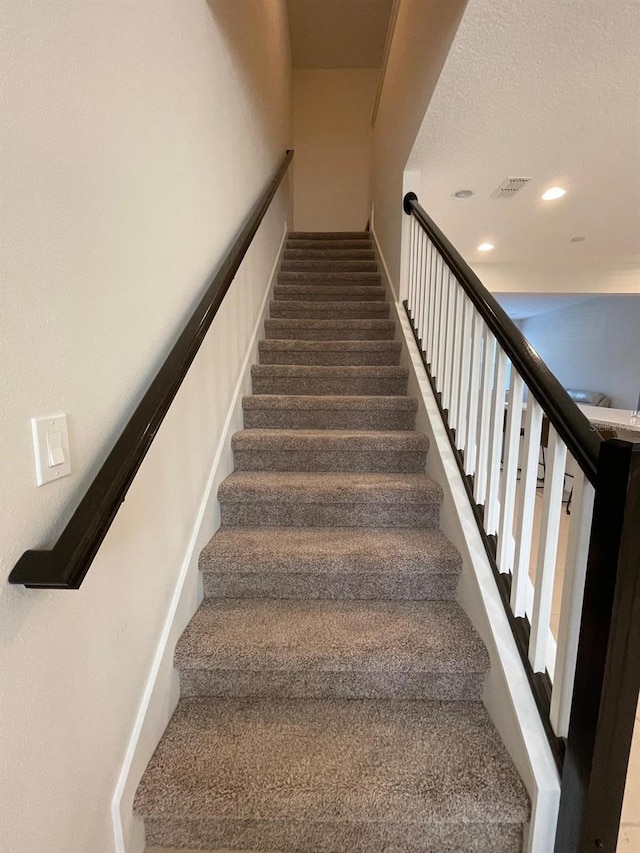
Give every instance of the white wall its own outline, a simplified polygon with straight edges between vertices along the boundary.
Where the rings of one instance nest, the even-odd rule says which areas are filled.
[[[473,258],[466,258],[485,286],[493,293],[576,293],[580,294],[591,293],[595,294],[606,293],[620,294],[629,293],[640,293],[640,267],[636,262],[622,263],[613,261],[608,263],[583,263],[572,266],[564,265],[547,265],[541,264],[534,266],[524,263],[473,263]]]
[[[25,548],[50,547],[92,477],[249,210],[291,144],[291,97],[288,29],[285,0],[138,0],[130,4],[105,0],[4,0],[2,39],[2,240],[3,288],[0,337],[3,379],[0,388],[2,486],[0,568],[4,580]],[[220,474],[230,467],[230,452],[218,446],[285,225],[288,198],[286,185],[276,200],[80,591],[32,591],[4,584],[0,590],[0,667],[4,692],[0,704],[0,837],[6,853],[106,853],[115,849],[111,803],[181,567],[190,559],[189,545],[217,451],[221,452]],[[69,414],[73,474],[67,479],[36,489],[28,417],[57,412]],[[197,601],[197,574],[191,570],[185,587],[186,617]],[[205,538],[216,528],[216,509],[210,506],[200,536]],[[162,697],[168,714],[173,697]]]
[[[294,69],[294,143],[295,151],[294,224],[297,231],[319,231],[364,230],[370,211],[370,185],[372,137],[371,118],[378,78],[378,69]]]
[[[522,320],[520,324],[521,331],[565,387],[600,391],[611,397],[613,408],[634,409],[640,393],[640,294],[632,295],[605,296],[592,299]]]
[[[399,279],[403,185],[403,172],[466,4],[466,0],[405,0],[400,4],[386,71],[374,132],[374,180],[373,194],[375,229],[395,287]]]

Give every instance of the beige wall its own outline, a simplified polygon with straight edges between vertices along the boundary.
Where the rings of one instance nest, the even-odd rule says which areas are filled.
[[[291,143],[291,76],[285,0],[137,0],[128,4],[102,0],[3,0],[1,123],[2,247],[1,378],[0,391],[2,493],[0,497],[0,668],[3,684],[0,705],[0,846],[9,853],[110,853],[116,849],[111,810],[119,811],[118,784],[151,673],[182,569],[188,568],[182,621],[197,602],[196,549],[217,525],[215,501],[207,502],[207,485],[231,468],[230,451],[219,444],[285,225],[287,188],[278,196],[80,591],[28,591],[3,582],[24,549],[50,546],[67,519],[248,212]],[[68,413],[73,475],[36,489],[28,418],[59,412]],[[173,698],[166,690],[152,710],[157,730],[165,722]],[[199,510],[205,512],[202,528],[195,527]],[[126,849],[141,850],[141,838]]]
[[[363,230],[369,217],[372,130],[371,117],[378,79],[378,69],[295,69],[294,74],[294,141],[295,149],[294,226],[297,231]]]
[[[403,175],[410,153],[465,7],[467,0],[403,0],[399,7],[374,133],[373,199],[374,205],[374,229],[390,273],[395,289],[399,279],[402,212]]]

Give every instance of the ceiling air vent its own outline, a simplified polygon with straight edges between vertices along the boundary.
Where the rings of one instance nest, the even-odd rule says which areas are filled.
[[[495,199],[508,199],[514,196],[533,179],[529,177],[508,177],[503,181],[491,195],[490,198]]]

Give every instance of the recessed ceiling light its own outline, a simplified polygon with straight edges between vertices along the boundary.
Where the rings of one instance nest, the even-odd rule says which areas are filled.
[[[580,236],[575,236],[571,238],[570,237],[570,242],[574,243],[578,243],[582,242],[586,240],[586,236],[578,235]]]
[[[463,189],[455,192],[452,197],[460,199],[466,199],[471,197],[474,195],[474,191],[467,189]]]
[[[542,194],[542,200],[556,200],[562,198],[566,194],[566,190],[560,187],[551,187]]]
[[[483,242],[485,243],[482,243],[477,247],[478,251],[485,252],[491,251],[495,248],[493,244],[487,242]]]

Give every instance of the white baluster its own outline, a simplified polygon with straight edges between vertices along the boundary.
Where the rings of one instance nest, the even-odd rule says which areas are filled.
[[[451,427],[455,430],[456,438],[458,444],[459,417],[460,377],[464,323],[464,291],[456,279],[452,277],[451,285],[455,294],[455,313],[453,337],[453,363],[450,384],[450,405],[449,422]]]
[[[430,284],[428,305],[427,310],[427,325],[425,334],[427,339],[426,356],[428,365],[431,365],[433,361],[433,346],[435,303],[435,270],[436,256],[434,247],[430,239],[428,239],[428,275]]]
[[[459,400],[458,411],[458,424],[456,432],[456,442],[458,449],[466,453],[467,429],[467,414],[471,390],[470,373],[470,358],[473,339],[473,306],[464,292],[460,287],[463,302],[462,319],[462,350],[458,391]]]
[[[439,347],[439,319],[441,307],[441,274],[443,262],[438,251],[434,246],[435,254],[435,266],[434,275],[435,291],[434,306],[433,329],[433,352],[431,364],[432,366],[431,372],[437,386],[440,380]]]
[[[445,392],[445,384],[446,362],[447,357],[446,348],[446,338],[448,307],[449,303],[448,276],[448,267],[442,258],[441,273],[441,303],[439,317],[439,334],[438,338],[439,356],[438,390],[440,391],[443,408],[445,407],[442,396]]]
[[[423,244],[422,251],[422,276],[424,295],[421,314],[420,337],[422,341],[422,350],[426,356],[427,338],[427,327],[428,305],[430,285],[427,268],[428,256],[428,236],[422,231],[422,240]]]
[[[419,340],[423,341],[424,331],[422,325],[422,310],[426,294],[425,287],[423,257],[424,237],[424,231],[420,228],[418,234],[417,262],[418,268],[418,296],[416,308],[416,327]]]
[[[495,339],[486,326],[483,331],[483,352],[480,397],[480,408],[477,427],[477,447],[474,486],[474,496],[477,504],[484,504],[486,497],[488,467],[489,437],[492,391],[492,382],[494,373]]]
[[[416,277],[417,273],[415,259],[416,231],[417,224],[414,218],[411,216],[410,243],[410,253],[409,284],[408,305],[412,320],[415,321],[415,305],[416,283]]]
[[[445,354],[445,369],[443,399],[443,405],[448,411],[448,421],[450,428],[452,424],[452,389],[456,352],[454,342],[456,319],[457,295],[457,283],[451,272],[447,266],[445,274],[448,296],[448,305],[446,321]]]
[[[566,737],[568,732],[579,636],[594,499],[594,489],[579,468],[574,476],[571,513],[569,527],[563,586],[556,660],[556,669],[552,692],[550,714],[551,723],[557,737]]]
[[[512,570],[514,553],[513,522],[514,518],[522,417],[524,386],[523,380],[512,365],[505,433],[505,443],[501,498],[501,514],[498,538],[497,566],[502,573],[507,573]]]
[[[566,460],[566,446],[550,423],[543,497],[543,504],[534,590],[534,599],[529,648],[529,658],[534,672],[544,672],[546,667],[555,571],[557,557],[560,517],[562,506]]]
[[[530,557],[535,510],[535,505],[542,419],[542,409],[529,392],[525,421],[525,429],[521,467],[521,486],[515,539],[516,547],[511,593],[511,607],[516,618],[525,616],[527,608]]]
[[[476,435],[480,393],[480,380],[482,360],[482,344],[484,324],[481,316],[472,305],[472,332],[473,336],[471,348],[471,363],[469,389],[469,400],[467,420],[467,434],[465,458],[465,474],[474,476],[477,452]]]
[[[507,356],[500,346],[496,342],[496,363],[491,404],[489,440],[488,475],[484,523],[485,532],[489,535],[495,535],[498,530],[500,507],[499,501],[500,483],[500,475],[504,429],[507,364]]]

